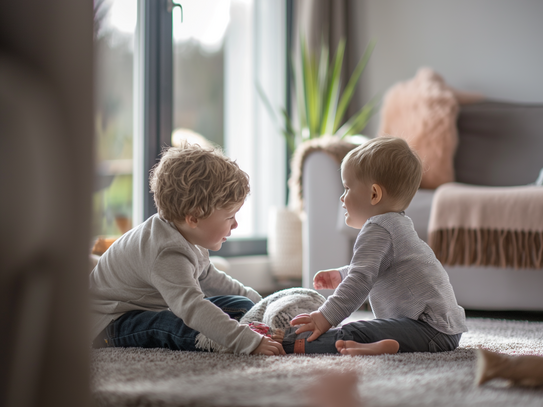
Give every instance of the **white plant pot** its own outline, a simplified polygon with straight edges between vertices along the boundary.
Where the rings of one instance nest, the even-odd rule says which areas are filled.
[[[271,208],[269,212],[268,243],[267,247],[272,275],[278,280],[302,279],[302,221],[297,213],[285,207],[281,208]]]

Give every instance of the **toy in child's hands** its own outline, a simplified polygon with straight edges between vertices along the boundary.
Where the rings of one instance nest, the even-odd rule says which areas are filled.
[[[501,378],[509,381],[511,385],[530,387],[534,387],[543,386],[543,357],[532,355],[520,355],[516,356],[503,354],[494,352],[480,348],[477,355],[477,367],[476,384],[481,385],[493,379]]]
[[[282,290],[270,295],[259,302],[252,308],[240,319],[239,323],[249,325],[253,330],[265,336],[278,341],[282,341],[283,335],[283,331],[290,326],[290,321],[299,314],[310,313],[316,310],[325,302],[325,298],[320,294],[314,290],[303,288],[290,288]],[[224,353],[230,353],[229,349],[222,346],[200,333],[196,338],[196,347],[199,349]]]

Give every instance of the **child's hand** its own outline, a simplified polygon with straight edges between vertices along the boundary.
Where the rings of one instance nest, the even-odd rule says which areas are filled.
[[[296,335],[307,331],[312,331],[313,333],[307,340],[308,343],[316,339],[321,335],[329,330],[332,326],[326,319],[320,311],[315,311],[310,314],[301,314],[295,317],[289,324],[293,326],[300,325],[304,325],[295,331]]]
[[[281,343],[277,342],[269,337],[263,336],[262,340],[256,349],[251,352],[252,356],[253,355],[261,354],[270,356],[277,355],[284,355],[286,354]]]
[[[334,289],[338,287],[342,280],[340,272],[337,270],[331,269],[333,270],[323,270],[316,273],[314,277],[313,284],[315,289]]]

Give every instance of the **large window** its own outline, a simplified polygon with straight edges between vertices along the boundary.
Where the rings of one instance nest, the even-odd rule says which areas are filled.
[[[199,1],[183,2],[184,13],[188,18],[181,22],[181,10],[176,7],[173,11],[173,115],[174,137],[191,137],[193,133],[197,133],[213,143],[224,147],[224,73],[225,39],[230,19],[230,2],[226,0],[201,0]]]
[[[93,206],[93,233],[103,235],[118,235],[129,229],[132,224],[132,197],[133,109],[133,93],[134,39],[137,15],[137,3],[133,0],[96,0],[95,5],[96,22],[95,35],[95,45],[96,63],[95,70],[96,80],[95,99],[96,103],[95,116],[97,175]]]
[[[179,137],[202,138],[224,149],[251,177],[251,194],[238,217],[239,227],[232,236],[248,239],[267,236],[267,213],[271,206],[282,206],[285,202],[286,161],[284,140],[256,94],[257,81],[275,106],[284,106],[285,48],[285,5],[283,1],[269,0],[176,0],[183,8],[183,22],[180,9],[166,0],[95,0],[99,21],[96,40],[97,48],[97,155],[100,185],[95,197],[95,234],[119,234],[132,224],[140,224],[152,211],[152,204],[144,205],[149,199],[147,174],[163,146],[174,144]],[[167,125],[157,130],[154,124],[165,120]],[[163,132],[165,127],[168,134],[149,134]]]

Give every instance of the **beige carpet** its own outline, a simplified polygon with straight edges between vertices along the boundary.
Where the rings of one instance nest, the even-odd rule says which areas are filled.
[[[480,387],[474,386],[475,349],[479,346],[509,354],[528,354],[543,355],[543,323],[469,318],[468,323],[470,331],[464,335],[457,351],[438,354],[425,353],[350,357],[330,355],[290,355],[283,357],[244,356],[138,348],[93,350],[91,375],[93,394],[98,406],[307,406],[306,390],[311,384],[320,383],[322,372],[336,373],[354,370],[358,375],[358,390],[363,406],[525,406],[543,407],[543,389],[508,388],[505,382],[496,380]]]

